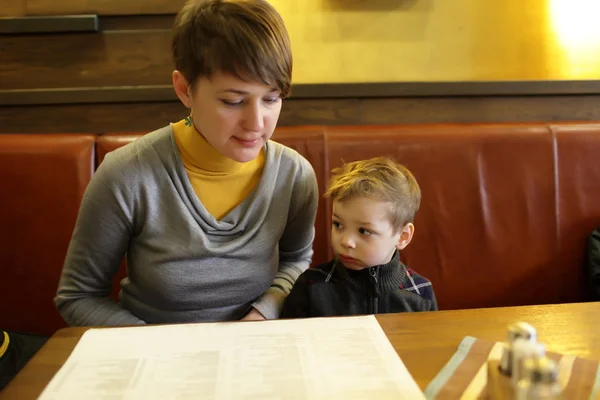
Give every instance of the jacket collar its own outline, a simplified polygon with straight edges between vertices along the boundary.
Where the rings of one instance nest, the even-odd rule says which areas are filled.
[[[348,283],[352,288],[369,293],[377,292],[382,293],[395,290],[401,287],[402,282],[406,279],[407,274],[406,267],[400,262],[398,250],[396,251],[391,259],[388,263],[356,271],[349,269],[336,259],[333,266],[338,272],[340,278]]]

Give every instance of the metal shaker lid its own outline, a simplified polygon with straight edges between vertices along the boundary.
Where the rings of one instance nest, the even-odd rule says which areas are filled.
[[[509,325],[508,330],[508,344],[512,343],[515,339],[520,337],[535,342],[537,339],[537,332],[535,328],[531,324],[524,322],[518,322],[513,324]]]

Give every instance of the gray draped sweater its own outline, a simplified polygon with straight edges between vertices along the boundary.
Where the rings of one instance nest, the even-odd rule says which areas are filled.
[[[86,190],[66,258],[55,302],[65,321],[71,325],[127,325],[149,323],[173,323],[236,320],[242,318],[253,306],[268,319],[278,318],[283,301],[299,275],[308,268],[313,253],[314,225],[318,196],[315,174],[309,162],[295,151],[273,141],[265,144],[265,163],[261,179],[254,190],[245,200],[219,221],[207,212],[196,195],[188,179],[173,136],[173,129],[169,126],[148,134],[132,143],[109,153],[97,170]],[[108,297],[121,260],[126,254],[128,277],[122,280],[119,304]]]

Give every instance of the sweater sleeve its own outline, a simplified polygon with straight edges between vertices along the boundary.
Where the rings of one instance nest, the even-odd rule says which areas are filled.
[[[112,154],[108,154],[89,184],[83,197],[75,227],[67,253],[55,301],[58,311],[68,324],[74,326],[110,326],[143,324],[144,322],[122,307],[110,297],[114,275],[119,271],[120,262],[126,253],[129,243],[133,236],[133,197],[130,192],[130,187],[135,187],[137,182],[128,182],[128,177],[132,177],[134,173],[129,166],[120,165]]]
[[[279,242],[279,268],[271,287],[252,305],[267,319],[278,319],[285,298],[298,278],[310,265],[313,253],[313,243],[315,235],[314,225],[318,203],[318,189],[317,180],[313,169],[309,162],[299,155],[300,163],[295,180],[286,227]]]

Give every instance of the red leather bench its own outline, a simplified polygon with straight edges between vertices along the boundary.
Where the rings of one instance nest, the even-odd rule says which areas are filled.
[[[585,297],[582,268],[585,239],[600,222],[600,164],[596,160],[600,150],[600,124],[558,123],[552,124],[432,125],[322,127],[312,126],[277,129],[273,139],[294,148],[308,159],[315,169],[321,192],[325,191],[331,169],[346,161],[383,155],[394,156],[415,174],[423,193],[422,204],[416,218],[416,238],[402,254],[405,263],[432,279],[441,309],[452,309],[584,301]],[[142,133],[107,134],[95,138],[96,159],[92,152],[93,136],[9,135],[0,135],[0,178],[8,184],[0,202],[0,224],[3,228],[0,257],[0,305],[9,311],[0,313],[0,328],[48,334],[63,326],[52,302],[82,192],[89,179],[92,162],[97,166],[108,152],[140,137]],[[330,200],[321,199],[317,215],[314,265],[330,259]],[[124,267],[115,283],[126,273]],[[35,301],[25,302],[29,294]],[[21,218],[35,222],[22,223]]]
[[[24,135],[0,135],[0,329],[20,331],[29,333],[50,334],[65,325],[56,310],[53,302],[64,259],[76,221],[79,205],[85,189],[92,175],[94,165],[93,160],[96,136],[92,135]]]

